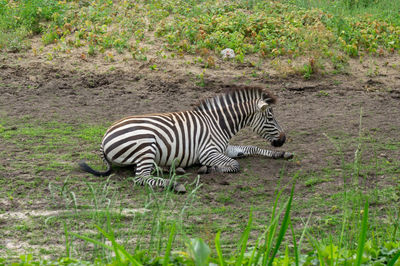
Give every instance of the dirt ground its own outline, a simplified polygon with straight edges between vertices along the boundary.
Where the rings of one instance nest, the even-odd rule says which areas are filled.
[[[219,68],[206,70],[202,86],[197,75],[203,71],[200,67],[181,63],[154,60],[150,63],[134,61],[101,64],[93,60],[85,61],[74,64],[74,60],[55,60],[50,63],[28,55],[2,54],[0,58],[0,116],[10,121],[17,121],[27,116],[39,121],[57,121],[74,126],[84,123],[106,125],[124,116],[157,112],[170,112],[192,108],[200,99],[212,96],[222,91],[225,85],[238,84],[264,86],[278,96],[278,103],[274,110],[278,121],[287,133],[288,141],[281,149],[296,153],[296,158],[288,162],[251,158],[241,159],[242,173],[203,176],[201,180],[204,184],[201,194],[202,202],[216,202],[215,196],[222,190],[233,191],[239,186],[233,180],[240,180],[250,187],[264,187],[266,200],[273,200],[273,191],[283,166],[288,173],[314,173],[326,168],[340,168],[340,159],[334,155],[335,147],[326,135],[339,141],[347,163],[353,161],[360,129],[360,111],[362,132],[383,143],[400,143],[400,69],[392,64],[400,64],[400,57],[365,60],[362,64],[356,60],[351,61],[347,75],[318,75],[309,81],[300,76],[281,77],[278,72],[270,75],[251,75],[254,69],[250,66],[218,61]],[[12,145],[0,142],[0,150],[7,151],[11,158],[1,157],[2,172],[0,176],[3,182],[8,179],[32,179],[29,173],[8,166],[13,154]],[[11,203],[5,194],[0,199],[0,210],[2,214],[27,210],[42,210],[47,207],[44,201]],[[367,159],[376,156],[393,161],[400,161],[400,150],[381,147],[374,151],[365,150],[362,156]],[[270,146],[248,130],[244,130],[232,142],[242,144],[255,144],[266,149]],[[372,172],[366,175],[367,188],[393,182],[393,177],[377,176]],[[75,169],[68,173],[48,172],[44,175],[38,174],[40,178],[53,179],[57,176],[75,175],[84,179],[87,175]],[[304,183],[298,182],[296,200],[311,197],[314,193]],[[330,180],[315,187],[321,192],[334,190],[340,180]],[[249,199],[238,197],[230,204],[245,205]],[[246,182],[248,170],[260,177]],[[10,224],[3,216],[0,225],[4,230]],[[8,244],[10,238],[0,240],[0,245],[11,248]],[[126,172],[116,170],[117,179]],[[150,64],[157,64],[157,70],[149,69]],[[81,147],[76,147],[76,153],[84,152]],[[380,67],[372,75],[370,69]],[[289,178],[281,182],[290,182]]]
[[[279,75],[251,77],[253,67],[236,65],[222,61],[219,69],[210,70],[204,77],[204,86],[199,86],[195,72],[200,73],[201,69],[197,66],[178,65],[174,63],[152,61],[158,63],[159,71],[153,71],[148,68],[149,63],[140,63],[136,61],[112,64],[112,71],[105,63],[102,69],[93,66],[98,62],[82,61],[75,67],[69,62],[60,61],[50,63],[27,56],[3,55],[0,60],[1,115],[17,119],[26,115],[46,121],[55,120],[73,125],[81,123],[106,124],[128,115],[185,110],[193,107],[203,98],[211,97],[222,91],[230,84],[238,84],[263,86],[279,97],[275,112],[279,122],[287,132],[290,141],[283,147],[302,156],[302,167],[316,167],[322,164],[327,147],[320,146],[319,140],[324,137],[322,133],[344,131],[351,137],[358,136],[360,109],[363,109],[363,128],[367,131],[372,128],[381,130],[386,137],[397,138],[397,131],[400,124],[400,68],[395,63],[400,63],[399,57],[370,60],[361,64],[355,60],[350,65],[348,74],[332,76],[317,76],[308,81],[299,76],[281,78]],[[238,141],[245,143],[247,134],[239,134]],[[380,70],[372,76],[369,73],[372,65]]]

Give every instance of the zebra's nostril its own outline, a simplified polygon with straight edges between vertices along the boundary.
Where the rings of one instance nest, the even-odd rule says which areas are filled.
[[[285,143],[286,137],[284,133],[282,131],[279,136],[279,139],[277,139],[273,141],[272,142],[271,144],[275,147],[279,147],[283,145]]]

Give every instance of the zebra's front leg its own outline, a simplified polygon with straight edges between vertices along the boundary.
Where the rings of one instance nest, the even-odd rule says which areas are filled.
[[[289,159],[293,158],[294,154],[289,152],[281,151],[277,151],[262,149],[255,146],[236,146],[228,145],[227,150],[226,148],[225,154],[231,158],[237,158],[254,155],[264,156],[269,158],[278,159]]]
[[[151,176],[151,172],[154,165],[154,160],[152,160],[148,158],[144,158],[144,159],[138,162],[136,167],[136,171],[134,180],[135,184],[144,186],[146,184],[152,187],[160,187],[165,189],[170,187],[170,184],[171,180],[166,179],[158,177],[155,177]],[[171,186],[171,187],[175,192],[180,193],[185,193],[186,191],[185,187],[181,184],[174,182]]]
[[[211,152],[204,155],[201,155],[199,159],[201,164],[204,165],[198,171],[199,174],[211,173],[212,172],[225,172],[229,173],[238,172],[240,167],[238,161],[235,160],[222,153],[216,152]]]

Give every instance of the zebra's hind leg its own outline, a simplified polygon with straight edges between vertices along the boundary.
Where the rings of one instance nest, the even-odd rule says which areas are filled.
[[[224,154],[217,152],[211,152],[200,156],[200,163],[204,166],[199,169],[198,173],[201,174],[209,173],[214,172],[224,172],[229,173],[238,172],[240,167],[238,161],[235,160],[229,157]]]
[[[281,151],[277,151],[262,149],[255,146],[236,146],[228,145],[227,150],[226,148],[225,154],[231,158],[238,158],[253,155],[265,156],[266,157],[276,159],[289,159],[293,158],[294,154],[289,152]]]
[[[146,176],[137,176],[134,178],[134,182],[138,185],[148,185],[152,187],[160,187],[166,189],[164,188],[169,188],[170,184],[170,180],[158,177]],[[171,189],[172,189],[177,193],[185,193],[186,191],[185,187],[181,184],[175,182],[171,185]]]
[[[170,185],[171,180],[166,179],[158,177],[154,177],[150,175],[153,165],[148,163],[146,164],[140,162],[137,164],[136,171],[136,175],[134,179],[135,184],[145,186],[143,185],[148,185],[152,187],[160,187],[165,189],[171,187],[175,192],[180,193],[185,193],[186,191],[185,187],[183,185],[176,182]]]

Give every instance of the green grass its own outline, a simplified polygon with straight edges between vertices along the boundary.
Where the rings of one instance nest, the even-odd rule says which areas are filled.
[[[25,0],[15,1],[1,0],[0,3],[0,50],[4,49],[9,51],[16,52],[28,47],[30,45],[24,41],[27,37],[35,34],[39,34],[44,32],[48,25],[44,22],[50,22],[50,25],[54,25],[56,26],[61,24],[63,19],[63,15],[66,5],[61,2],[45,0]]]
[[[148,1],[73,1],[61,2],[40,0],[30,1],[13,1],[1,0],[0,5],[0,50],[17,51],[29,46],[25,39],[35,33],[41,35],[43,45],[53,44],[53,49],[46,54],[49,61],[63,53],[74,54],[77,48],[84,47],[85,52],[79,51],[81,58],[100,54],[106,61],[115,61],[115,53],[129,54],[133,59],[146,61],[149,55],[165,59],[172,59],[186,53],[200,56],[195,61],[205,68],[216,68],[216,59],[223,48],[233,48],[236,54],[236,62],[243,63],[251,54],[263,59],[290,58],[286,66],[307,79],[323,69],[325,65],[332,65],[337,73],[343,73],[349,57],[371,55],[380,56],[400,52],[400,16],[398,12],[400,5],[398,1],[348,0],[323,1],[305,0],[278,1],[242,0],[223,2],[217,2],[209,0],[199,1],[158,0]],[[291,61],[300,57],[310,61],[300,68]],[[152,70],[157,70],[156,65],[151,65]],[[154,49],[154,43],[160,44]]]
[[[363,15],[367,14],[372,17],[393,23],[396,25],[400,25],[400,16],[398,12],[397,12],[400,7],[400,3],[398,1],[382,0],[377,1],[373,0],[338,0],[332,1],[322,0],[291,0],[290,2],[301,7],[309,9],[313,8],[317,8],[323,10],[332,14],[336,16],[356,16]]]
[[[144,263],[164,263],[164,258],[172,263],[184,262],[191,265],[200,258],[189,247],[198,245],[202,251],[209,249],[203,259],[218,263],[222,261],[227,265],[264,259],[267,264],[276,252],[276,265],[282,265],[286,261],[304,263],[319,260],[329,265],[349,261],[354,264],[360,256],[360,246],[364,246],[362,253],[366,259],[387,263],[398,253],[399,221],[398,203],[400,196],[400,160],[389,160],[379,154],[399,150],[399,142],[379,130],[363,130],[361,119],[359,135],[355,138],[344,132],[330,132],[318,141],[327,149],[327,165],[311,172],[292,173],[282,170],[280,178],[263,186],[254,187],[266,177],[252,169],[257,162],[253,157],[241,160],[244,171],[228,181],[230,186],[219,186],[217,190],[209,184],[199,187],[193,177],[181,176],[181,182],[187,182],[188,195],[181,196],[167,191],[161,192],[134,186],[130,169],[117,169],[115,175],[108,178],[97,178],[77,172],[75,162],[82,158],[88,159],[93,165],[100,167],[102,163],[96,152],[107,126],[82,124],[73,125],[51,121],[45,122],[28,117],[16,120],[0,117],[0,140],[6,149],[0,152],[0,159],[6,163],[0,177],[0,199],[8,208],[0,209],[0,213],[24,210],[38,210],[55,211],[48,214],[38,215],[32,214],[23,219],[0,219],[0,232],[4,239],[11,239],[41,248],[16,251],[6,248],[3,254],[7,262],[18,261],[18,256],[25,253],[33,254],[30,264],[51,253],[52,260],[64,257],[65,262],[82,261],[108,263],[119,261],[114,249],[119,249],[110,238],[115,238],[118,244],[136,259]],[[286,204],[291,196],[287,188],[294,180],[297,184],[291,204]],[[368,227],[366,221],[365,203],[368,199]],[[85,242],[78,236],[84,236],[98,242]],[[265,190],[267,186],[274,186],[270,193]],[[119,260],[128,259],[120,254]],[[175,225],[175,234],[170,233]]]
[[[91,262],[73,259],[71,255],[71,250],[77,250],[76,242],[80,239],[93,244],[95,253],[102,257],[94,263],[101,265],[121,265],[129,263],[136,265],[160,265],[206,265],[211,262],[220,265],[290,265],[313,265],[318,260],[320,265],[360,265],[364,263],[378,265],[394,265],[400,256],[400,243],[393,241],[384,241],[379,243],[373,239],[367,240],[369,217],[369,207],[367,199],[362,210],[358,209],[360,216],[357,220],[359,227],[354,229],[358,248],[351,249],[341,245],[341,239],[338,246],[332,239],[332,235],[328,238],[329,242],[325,243],[313,237],[308,228],[309,218],[299,238],[295,237],[290,213],[294,189],[292,189],[290,196],[283,206],[277,207],[283,191],[277,194],[273,208],[270,222],[264,227],[264,233],[258,235],[255,245],[249,246],[249,237],[252,230],[253,218],[251,211],[247,224],[243,232],[235,252],[230,256],[226,256],[221,248],[221,235],[219,231],[216,235],[212,247],[200,238],[189,238],[183,233],[183,238],[186,248],[182,249],[181,245],[174,247],[174,242],[182,238],[182,235],[177,234],[181,228],[182,224],[176,221],[168,225],[163,225],[167,230],[163,232],[163,238],[159,238],[152,243],[156,246],[152,253],[150,249],[135,248],[133,252],[128,250],[129,244],[121,244],[117,240],[125,236],[119,234],[115,221],[117,217],[107,207],[101,220],[105,220],[104,229],[98,225],[94,225],[98,234],[94,233],[82,235],[71,231],[64,224],[65,232],[66,257],[52,261],[43,260],[35,261],[31,255],[21,256],[20,261],[23,265],[36,265],[40,262],[52,265],[86,265]],[[277,252],[281,249],[283,238],[290,226],[294,249],[289,250],[285,243],[285,252],[276,257]],[[302,241],[305,234],[312,244],[311,252],[301,253]],[[167,191],[161,202],[161,209],[165,212],[166,203],[171,195]],[[158,233],[159,223],[153,224],[151,232]],[[156,220],[162,221],[164,216],[157,216]],[[42,250],[42,254],[47,254],[48,250]],[[343,219],[343,225],[347,220]]]
[[[74,160],[79,160],[79,155],[74,152],[75,147],[81,145],[90,146],[92,150],[94,146],[98,146],[99,141],[104,133],[106,128],[101,126],[94,126],[84,125],[76,126],[55,122],[42,123],[38,126],[25,121],[22,123],[9,128],[0,127],[0,137],[4,140],[15,145],[19,150],[15,157],[17,160],[12,162],[20,167],[24,167],[25,160],[39,160],[47,162],[42,165],[25,165],[34,173],[45,171],[45,172],[62,169],[66,170],[70,170],[75,167]],[[94,155],[87,154],[94,159]]]

